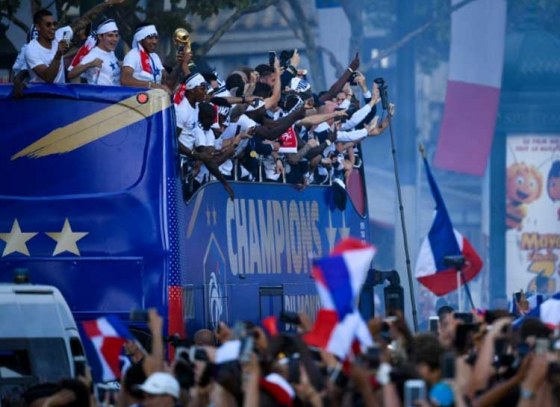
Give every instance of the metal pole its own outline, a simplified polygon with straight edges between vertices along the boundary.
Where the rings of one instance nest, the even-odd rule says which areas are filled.
[[[396,152],[392,123],[392,118],[387,94],[386,85],[384,90],[380,88],[380,94],[382,99],[383,109],[387,110],[391,143],[395,177],[399,207],[405,254],[405,258],[408,278],[411,303],[413,321],[415,332],[418,332],[417,310],[415,302],[413,278],[412,277],[411,263],[409,251],[404,212],[404,207],[402,199],[401,189]]]

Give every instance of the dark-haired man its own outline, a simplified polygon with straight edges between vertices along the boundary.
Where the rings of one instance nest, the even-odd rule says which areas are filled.
[[[31,83],[39,83],[43,82],[52,83],[65,83],[65,77],[63,55],[69,50],[69,41],[72,31],[64,31],[63,36],[65,33],[67,40],[63,40],[61,35],[57,39],[57,23],[51,12],[47,10],[39,10],[34,16],[33,20],[38,32],[38,37],[29,43],[25,52],[25,59],[29,74]]]
[[[177,53],[176,60],[177,64],[172,73],[168,75],[159,57],[155,51],[158,43],[159,37],[158,31],[154,25],[150,23],[142,23],[136,30],[133,39],[132,48],[124,58],[123,65],[121,72],[121,84],[125,86],[163,89],[170,95],[178,82],[180,70],[186,77],[190,72],[188,65],[192,55],[181,52]]]
[[[120,86],[120,64],[114,52],[119,40],[119,30],[114,20],[110,19],[100,24],[77,54],[69,68],[68,78],[71,79],[78,77],[85,72],[85,76],[89,84],[108,86]],[[90,47],[95,44],[94,48]]]

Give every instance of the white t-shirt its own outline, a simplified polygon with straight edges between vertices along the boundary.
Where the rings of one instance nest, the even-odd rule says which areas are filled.
[[[184,128],[186,122],[190,122],[192,127],[192,122],[198,121],[198,116],[199,112],[198,107],[198,103],[196,103],[194,109],[190,104],[186,97],[184,97],[179,104],[174,104],[175,109],[176,123],[178,128]]]
[[[210,147],[208,146],[214,147],[216,138],[212,129],[206,130],[200,128],[200,131],[197,130],[195,134],[195,139],[194,146],[197,147],[203,146]]]
[[[198,132],[202,132],[198,119],[199,113],[198,102],[193,109],[186,97],[184,98],[180,105],[181,107],[179,111],[176,110],[177,126],[182,128],[179,140],[180,143],[191,150],[193,150]],[[179,119],[179,115],[181,115],[181,119]],[[180,121],[182,125],[179,125]]]
[[[30,76],[30,83],[45,83],[45,81],[36,74],[33,69],[38,66],[42,65],[49,66],[54,58],[58,48],[58,41],[53,39],[51,49],[44,48],[38,41],[37,39],[33,39],[28,45],[25,51],[25,60]],[[54,83],[65,83],[64,62],[62,56],[60,63],[58,73],[53,82]]]
[[[164,68],[160,59],[156,53],[149,53],[150,60],[149,62],[152,68],[152,74],[144,71],[143,72],[139,49],[135,48],[129,51],[125,57],[123,63],[123,67],[126,66],[133,68],[133,78],[143,81],[150,81],[161,85]]]
[[[27,68],[25,60],[25,52],[27,48],[28,44],[27,43],[22,46],[12,67],[12,69],[14,76],[16,75],[23,70],[26,70]]]
[[[118,59],[116,57],[113,51],[108,52],[103,50],[96,46],[84,57],[80,63],[81,66],[89,63],[98,58],[104,61],[101,67],[95,67],[88,69],[85,73],[88,84],[93,84],[107,86],[120,86],[120,76],[121,70]]]

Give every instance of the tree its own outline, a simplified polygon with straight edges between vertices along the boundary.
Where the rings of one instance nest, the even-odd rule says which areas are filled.
[[[180,6],[181,0],[171,0],[171,10],[164,10],[164,0],[150,0],[145,8],[139,5],[140,0],[127,0],[122,4],[112,8],[106,7],[99,13],[118,21],[121,36],[127,44],[131,45],[136,25],[145,20],[151,21],[156,25],[163,40],[169,42],[174,30],[179,27],[188,27],[187,16],[198,16],[204,20],[224,11],[232,11],[231,15],[220,29],[203,44],[198,51],[198,56],[202,56],[208,52],[233,24],[245,15],[262,11],[280,0],[190,0],[186,2],[186,6]],[[40,0],[30,0],[32,13],[43,7],[56,6],[59,21],[61,25],[69,24],[68,12],[74,7],[79,7],[82,17],[92,6],[98,7],[104,3],[78,0],[53,0],[47,3]],[[21,5],[21,0],[5,0],[0,3],[0,17],[7,19],[27,33],[29,26],[15,16]]]

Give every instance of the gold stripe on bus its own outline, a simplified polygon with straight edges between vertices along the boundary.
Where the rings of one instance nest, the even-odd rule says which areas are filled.
[[[35,158],[67,153],[107,136],[128,126],[145,119],[170,107],[170,97],[165,91],[156,89],[135,95],[61,128],[56,129],[12,156],[11,161],[21,157]]]

